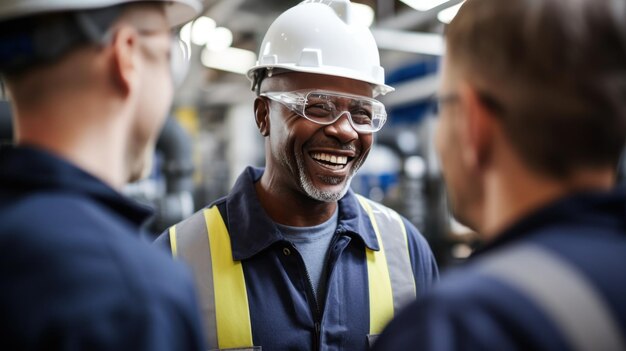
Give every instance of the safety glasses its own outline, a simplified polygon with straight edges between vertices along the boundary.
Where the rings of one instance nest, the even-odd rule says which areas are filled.
[[[170,66],[170,70],[172,77],[172,81],[175,88],[180,87],[185,79],[188,73],[190,65],[190,48],[181,40],[176,36],[173,35],[171,39],[171,49]]]
[[[290,92],[267,92],[259,95],[280,103],[295,113],[307,119],[312,122],[322,125],[329,125],[334,123],[346,113],[350,122],[355,131],[362,134],[369,134],[379,131],[385,123],[387,115],[384,105],[380,102],[371,98],[355,95],[344,94],[330,91],[314,90],[299,90]]]
[[[190,48],[173,32],[168,33],[170,42],[169,61],[169,68],[174,88],[180,87],[187,75],[190,64]],[[163,34],[163,31],[149,30],[139,30],[140,35],[149,37]]]

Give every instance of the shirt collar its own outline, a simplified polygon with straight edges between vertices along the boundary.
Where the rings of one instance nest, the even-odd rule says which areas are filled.
[[[247,167],[243,173],[239,176],[232,190],[226,198],[227,219],[234,260],[241,260],[250,258],[274,244],[285,240],[278,227],[269,217],[258,199],[254,184],[260,179],[264,172],[264,168]],[[378,241],[369,218],[353,192],[349,190],[345,196],[338,203],[338,210],[339,222],[336,229],[362,241],[369,249],[379,251]]]
[[[58,191],[81,194],[87,196],[104,205],[114,212],[120,215],[139,227],[153,214],[152,210],[127,198],[100,180],[65,160],[44,150],[28,146],[19,146],[15,147],[3,147],[0,152],[0,184],[7,185],[17,189],[23,188],[27,191]]]
[[[589,191],[576,193],[560,198],[528,215],[497,235],[495,239],[476,250],[472,257],[479,256],[486,252],[490,251],[526,237],[530,234],[545,228],[566,224],[584,224],[596,226],[617,226],[626,227],[626,190],[622,187],[617,187],[610,191]]]

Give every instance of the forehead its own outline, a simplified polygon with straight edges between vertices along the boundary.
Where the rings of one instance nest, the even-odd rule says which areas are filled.
[[[369,83],[341,77],[297,72],[289,72],[276,75],[265,79],[262,85],[262,91],[290,91],[306,89],[311,89],[326,90],[355,95],[371,97],[373,92],[372,87]]]

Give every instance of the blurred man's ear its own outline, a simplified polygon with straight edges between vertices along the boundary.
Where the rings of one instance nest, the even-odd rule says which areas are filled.
[[[269,136],[270,132],[270,110],[268,105],[269,101],[261,97],[256,97],[254,104],[255,120],[260,133],[265,137]]]
[[[494,128],[498,122],[492,111],[483,103],[478,92],[475,87],[465,83],[461,84],[459,92],[460,96],[460,104],[462,111],[464,125],[462,131],[468,147],[464,151],[464,157],[471,167],[481,169],[489,162],[493,152],[494,142]]]
[[[129,26],[121,26],[113,35],[111,46],[113,59],[112,66],[112,79],[124,96],[129,93],[137,75],[137,66],[138,62],[136,56],[139,52],[139,45],[136,30]]]

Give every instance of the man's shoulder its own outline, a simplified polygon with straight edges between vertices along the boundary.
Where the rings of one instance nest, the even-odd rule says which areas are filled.
[[[378,209],[381,209],[385,211],[389,211],[397,214],[397,211],[394,210],[378,201],[373,200],[363,195],[350,191],[346,194],[346,199],[350,199],[354,198],[361,206],[372,206]]]
[[[385,223],[389,223],[399,230],[385,231],[381,231],[381,235],[395,234],[402,233],[406,235],[409,246],[429,249],[428,243],[416,226],[405,217],[393,209],[381,203],[368,198],[362,195],[349,191],[342,201],[341,199],[340,206],[347,206],[351,212],[362,218],[367,218],[368,223],[370,217],[373,216],[378,226]]]
[[[4,239],[11,237],[23,239],[27,243],[29,238],[33,240],[32,245],[39,240],[51,240],[46,244],[60,243],[64,241],[83,242],[101,237],[95,234],[106,233],[118,228],[119,224],[111,214],[87,196],[68,192],[47,192],[41,193],[26,194],[9,198],[0,199],[0,221],[4,224],[0,230]]]
[[[513,341],[521,335],[530,333],[540,335],[555,329],[535,304],[517,290],[497,279],[484,275],[474,267],[463,267],[448,271],[437,285],[429,292],[406,308],[392,321],[379,341],[376,350],[402,350],[411,347],[438,350],[495,350],[510,349],[515,342],[523,344],[530,341]],[[450,344],[450,340],[465,340],[463,345]],[[549,342],[560,342],[553,340]]]
[[[39,195],[19,199],[9,206],[2,205],[0,220],[4,224],[0,230],[0,266],[11,268],[2,272],[2,279],[9,288],[0,290],[0,303],[4,312],[0,323],[27,323],[29,327],[16,332],[26,339],[41,338],[40,333],[52,323],[76,330],[82,330],[81,338],[111,342],[129,337],[123,331],[150,329],[148,318],[164,314],[172,317],[193,316],[194,298],[190,276],[184,268],[141,238],[139,233],[122,223],[104,208],[88,198],[66,194]],[[111,331],[106,341],[101,331]],[[59,329],[59,333],[67,333],[67,329]]]
[[[0,219],[4,224],[0,230],[0,241],[3,253],[2,260],[8,263],[14,262],[26,263],[45,263],[41,271],[52,276],[57,274],[69,280],[102,282],[107,281],[110,286],[103,284],[102,288],[106,290],[113,289],[145,293],[150,293],[163,275],[173,276],[175,280],[182,274],[166,254],[157,250],[141,237],[139,229],[129,225],[105,207],[85,196],[64,193],[37,195],[21,198],[10,206],[1,206]],[[145,285],[145,289],[137,288]],[[82,269],[90,266],[89,270]]]
[[[165,243],[165,241],[169,241],[169,236],[172,228],[180,228],[187,225],[200,219],[205,219],[205,211],[217,207],[221,215],[225,220],[227,215],[226,206],[228,200],[228,196],[224,196],[210,203],[179,222],[172,225],[162,232],[159,236],[156,241],[158,243]]]
[[[393,209],[379,202],[352,191],[349,191],[343,199],[339,203],[339,205],[349,209],[349,211],[355,213],[359,216],[369,217],[374,216],[374,218],[381,217],[391,218],[397,220],[402,219],[403,222],[407,222],[403,216]]]
[[[417,227],[404,216],[395,210],[383,204],[360,195],[355,194],[355,196],[361,204],[365,203],[373,209],[373,215],[380,214],[381,216],[390,217],[403,227],[410,243],[415,245],[428,247],[427,241]],[[363,214],[367,216],[367,210],[366,208]]]

